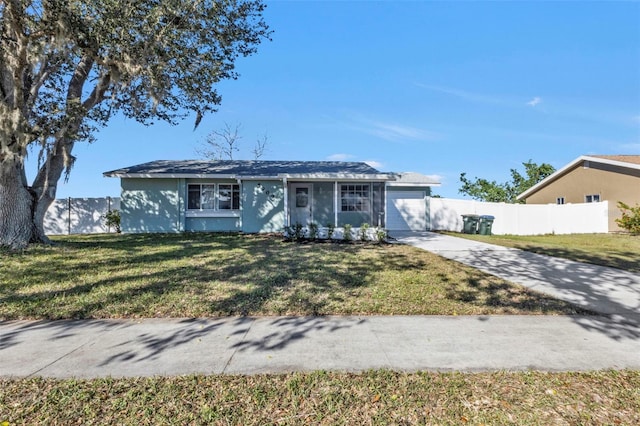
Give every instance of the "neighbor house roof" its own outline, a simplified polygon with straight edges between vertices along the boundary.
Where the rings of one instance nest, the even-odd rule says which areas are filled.
[[[385,181],[395,179],[393,174],[381,172],[363,162],[311,161],[265,161],[223,160],[210,161],[204,160],[184,160],[180,161],[166,160],[159,160],[115,170],[103,173],[107,177],[134,178],[221,178],[240,179],[277,178],[306,179],[361,179]]]
[[[524,199],[528,197],[549,184],[563,176],[575,168],[587,162],[597,163],[626,168],[640,170],[640,155],[591,155],[587,156],[581,156],[576,159],[530,188],[517,196],[517,199]]]
[[[614,161],[620,162],[640,165],[640,155],[594,155],[591,157],[596,157],[596,158]]]

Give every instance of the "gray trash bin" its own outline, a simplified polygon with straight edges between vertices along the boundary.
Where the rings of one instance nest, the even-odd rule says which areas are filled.
[[[462,215],[463,221],[463,233],[468,234],[478,234],[478,224],[480,216],[473,214]]]
[[[483,215],[479,217],[478,226],[478,233],[482,235],[492,235],[492,225],[494,221],[495,217],[490,215]]]

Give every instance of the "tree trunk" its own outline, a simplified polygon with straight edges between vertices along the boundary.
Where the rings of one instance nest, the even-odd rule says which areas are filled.
[[[50,197],[49,194],[45,194],[36,199],[35,204],[33,215],[33,219],[34,233],[33,240],[47,244],[51,244],[51,240],[45,235],[44,226],[44,219],[48,209],[54,201],[54,198]]]
[[[46,243],[50,243],[50,241],[44,232],[44,218],[48,209],[55,199],[57,191],[57,185],[66,167],[70,167],[75,159],[71,154],[74,144],[72,140],[62,138],[57,140],[52,149],[47,153],[45,162],[40,167],[32,185],[32,191],[35,201],[33,217],[34,230],[37,241]]]
[[[33,211],[34,203],[32,195],[24,185],[21,173],[21,167],[13,161],[5,162],[0,165],[0,247],[7,247],[14,250],[26,248],[30,242],[35,242],[37,238],[33,221]]]

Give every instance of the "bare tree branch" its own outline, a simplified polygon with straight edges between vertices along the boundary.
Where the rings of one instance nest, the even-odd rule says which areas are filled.
[[[259,160],[265,154],[268,142],[268,136],[266,132],[265,133],[262,137],[259,137],[256,141],[256,143],[252,151],[252,152],[254,156],[254,160]]]
[[[241,137],[239,133],[242,125],[238,123],[232,126],[225,122],[223,128],[219,130],[215,130],[208,134],[202,148],[196,150],[199,154],[208,159],[215,160],[233,160],[234,153],[239,152],[239,144]]]

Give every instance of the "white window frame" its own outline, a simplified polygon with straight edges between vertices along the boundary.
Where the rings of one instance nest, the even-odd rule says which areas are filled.
[[[342,183],[340,186],[340,213],[371,213],[371,202],[372,198],[371,194],[372,188],[370,183]],[[358,195],[363,193],[365,185],[367,187],[366,191],[366,195]],[[363,197],[366,202],[361,202]],[[365,209],[361,209],[364,205]],[[349,208],[353,206],[353,210]],[[347,196],[345,198],[345,192]]]
[[[186,203],[186,217],[240,217],[241,203],[240,199],[241,187],[239,183],[208,183],[188,183],[186,194],[187,198]],[[213,208],[202,208],[203,188],[212,187],[213,197]],[[189,195],[194,187],[199,187],[200,208],[189,208]],[[221,192],[221,186],[225,188],[224,190],[230,190],[230,200],[222,200]],[[237,192],[238,198],[237,210],[233,208],[233,198],[234,192]],[[232,208],[221,208],[221,201],[228,201]],[[228,189],[225,187],[231,187]]]
[[[585,203],[591,203],[600,202],[600,194],[587,194],[589,195],[585,195]]]

